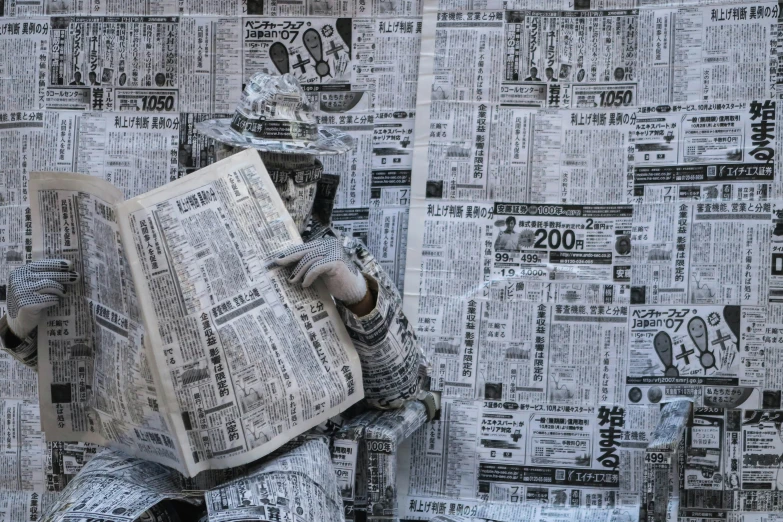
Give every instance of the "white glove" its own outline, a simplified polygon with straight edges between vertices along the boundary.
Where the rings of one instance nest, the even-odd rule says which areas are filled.
[[[66,260],[56,259],[49,259],[36,261],[13,270],[9,276],[7,290],[8,324],[10,330],[17,338],[24,339],[36,328],[42,311],[58,304],[60,299],[65,293],[65,284],[71,284],[79,280],[79,274],[72,270],[72,263]]]
[[[289,279],[292,283],[301,282],[303,287],[307,288],[319,277],[323,280],[330,294],[336,299],[347,305],[355,304],[361,301],[367,293],[367,286],[364,277],[353,262],[344,252],[340,241],[335,238],[323,238],[286,249],[278,255],[275,261],[279,266],[286,266],[298,262]]]

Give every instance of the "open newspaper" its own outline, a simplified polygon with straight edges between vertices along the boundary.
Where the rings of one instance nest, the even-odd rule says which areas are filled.
[[[302,241],[256,151],[246,151],[125,203],[119,190],[103,180],[78,174],[33,173],[30,184],[34,257],[70,259],[83,278],[39,324],[39,360],[41,419],[47,440],[92,442],[173,467],[189,477],[205,470],[232,467],[252,462],[361,399],[363,392],[359,359],[329,294],[318,284],[307,290],[287,283],[288,270],[269,262],[278,251]]]

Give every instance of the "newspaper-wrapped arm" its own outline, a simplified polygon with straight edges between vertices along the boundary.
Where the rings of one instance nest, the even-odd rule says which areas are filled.
[[[4,315],[0,320],[0,347],[26,366],[37,369],[37,329],[34,330],[23,339],[18,338],[10,329],[8,325],[8,316]]]
[[[381,409],[400,408],[405,401],[418,398],[424,381],[429,372],[429,365],[420,349],[413,329],[402,311],[402,299],[394,284],[374,257],[358,238],[342,238],[344,248],[359,267],[366,280],[368,289],[375,301],[375,306],[368,314],[359,317],[347,307],[338,303],[338,309],[353,341],[361,362],[365,397],[371,406]]]

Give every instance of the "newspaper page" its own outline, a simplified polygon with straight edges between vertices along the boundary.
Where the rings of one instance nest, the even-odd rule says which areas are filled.
[[[56,173],[35,173],[31,176],[33,245],[34,257],[68,259],[83,277],[68,293],[61,305],[49,312],[39,326],[39,387],[41,391],[42,427],[51,441],[80,441],[118,448],[132,455],[141,455],[179,470],[183,468],[181,453],[167,424],[153,377],[154,369],[144,348],[145,333],[126,254],[121,240],[116,205],[123,200],[121,193],[109,183],[83,175]]]
[[[332,301],[322,286],[306,289],[287,283],[288,269],[270,266],[268,259],[283,248],[301,241],[256,151],[247,151],[118,206],[118,219],[147,330],[153,371],[167,415],[183,454],[184,466],[189,476],[210,468],[225,468],[245,464],[269,453],[286,441],[344,410],[363,396],[359,361]]]
[[[0,100],[0,111],[27,111],[44,109],[47,83],[47,58],[50,48],[51,21],[42,17],[33,19],[17,20],[1,19],[0,24],[0,60],[4,65],[3,76],[0,80],[0,90],[3,94]]]
[[[684,201],[677,203],[640,204],[634,207],[632,241],[632,304],[686,304],[764,305],[768,299],[771,273],[772,219],[780,206],[780,202],[709,202]]]
[[[124,198],[135,197],[178,178],[179,172],[177,153],[180,133],[180,114],[86,112],[85,111],[47,111],[47,136],[53,144],[53,156],[45,163],[48,170],[66,172],[81,172],[107,181],[121,190]]]
[[[38,395],[38,384],[35,371],[19,363],[4,351],[0,356],[0,412],[4,420],[0,428],[0,438],[3,442],[3,451],[0,460],[0,513],[4,522],[25,522],[38,519],[43,510],[48,507],[97,451],[94,445],[78,443],[47,443],[41,428]]]
[[[652,105],[702,101],[743,101],[768,97],[774,92],[776,61],[778,4],[764,3],[737,12],[707,5],[698,7],[677,7],[675,2],[663,2],[660,9],[617,9],[636,5],[590,6],[592,10],[549,11],[521,9],[516,11],[512,1],[501,15],[503,37],[510,50],[502,58],[502,82],[506,95],[533,105],[566,108]],[[742,42],[743,52],[733,53],[737,42]],[[548,9],[536,3],[531,9]]]

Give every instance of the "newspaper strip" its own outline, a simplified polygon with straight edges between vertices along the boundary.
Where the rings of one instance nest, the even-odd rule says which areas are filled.
[[[677,452],[690,417],[692,402],[686,399],[669,402],[663,405],[659,422],[654,431],[644,457],[644,488],[639,517],[640,522],[649,522],[663,520],[676,520],[678,510],[678,497]]]
[[[181,451],[187,476],[211,468],[226,468],[245,464],[269,453],[286,441],[342,411],[362,397],[359,361],[330,297],[323,288],[305,289],[286,283],[287,270],[269,265],[268,259],[278,251],[301,240],[255,150],[233,156],[184,179],[118,206],[123,244],[136,246],[127,250],[149,339],[153,372]]]

